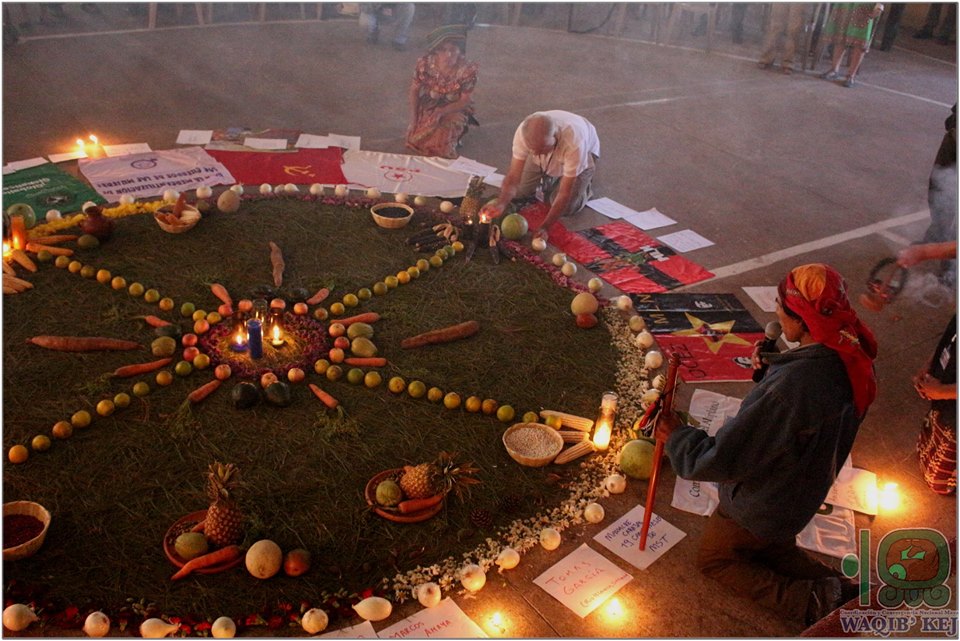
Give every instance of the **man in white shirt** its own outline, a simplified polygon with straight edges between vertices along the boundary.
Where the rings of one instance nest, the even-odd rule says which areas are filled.
[[[599,152],[599,140],[594,126],[583,117],[566,111],[553,110],[533,113],[525,118],[514,134],[510,168],[503,181],[500,194],[496,202],[485,207],[480,213],[490,217],[498,217],[510,201],[517,197],[526,197],[535,194],[539,186],[542,190],[540,197],[550,203],[550,208],[542,224],[529,230],[534,236],[546,239],[548,228],[562,216],[577,213],[583,208],[592,193],[591,185]]]

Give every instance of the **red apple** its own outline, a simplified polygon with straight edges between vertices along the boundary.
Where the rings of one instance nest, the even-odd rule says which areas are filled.
[[[301,548],[288,551],[283,560],[283,568],[286,575],[294,577],[299,576],[307,572],[310,568],[311,560],[311,556],[310,552]]]
[[[578,314],[576,317],[576,323],[578,327],[587,329],[594,327],[598,324],[598,319],[594,314],[590,313],[586,313],[584,314]]]

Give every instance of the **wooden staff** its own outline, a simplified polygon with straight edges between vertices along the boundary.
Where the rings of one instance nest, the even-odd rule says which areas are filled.
[[[646,544],[655,497],[665,442],[663,438],[656,438],[653,466],[648,484],[648,491],[639,543],[639,549],[644,552]],[[662,403],[661,411],[657,420],[664,412],[673,412],[674,394],[676,388],[680,362],[679,354],[674,353],[670,356],[666,378],[666,386],[661,397]]]

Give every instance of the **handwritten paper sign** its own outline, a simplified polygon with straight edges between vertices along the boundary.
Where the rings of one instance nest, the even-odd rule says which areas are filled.
[[[338,629],[333,631],[317,635],[313,638],[340,638],[363,639],[374,639],[378,638],[376,633],[370,621],[365,621],[356,625]]]
[[[330,145],[352,150],[360,150],[361,137],[357,136],[349,136],[331,133],[326,137],[330,140]]]
[[[379,638],[394,638],[398,639],[409,638],[488,638],[488,634],[465,614],[453,600],[448,597],[432,608],[426,608],[382,630],[378,634]]]
[[[597,552],[583,544],[563,559],[534,580],[535,583],[583,619],[627,583],[631,581],[633,577]]]
[[[150,147],[147,143],[127,143],[129,144],[103,145],[104,153],[109,157],[117,157],[140,153],[148,153],[152,151]]]
[[[212,140],[213,130],[181,130],[178,135],[175,143],[180,144],[206,145]]]
[[[709,246],[714,245],[712,241],[691,230],[683,230],[658,237],[659,241],[669,246],[678,252],[686,252]]]
[[[266,150],[285,150],[287,146],[287,139],[271,138],[272,139],[264,138],[246,137],[243,142],[244,146],[255,149]]]
[[[857,468],[843,467],[840,471],[824,502],[839,507],[845,507],[869,515],[876,515],[878,508],[878,496],[875,473]]]
[[[326,148],[334,146],[329,137],[325,136],[301,133],[294,145],[296,148]]]
[[[645,550],[639,550],[639,540],[644,514],[644,506],[638,505],[593,538],[638,569],[644,570],[684,537],[685,533],[653,513],[651,518]]]

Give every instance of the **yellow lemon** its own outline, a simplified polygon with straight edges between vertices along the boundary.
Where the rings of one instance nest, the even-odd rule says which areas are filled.
[[[452,245],[453,250],[457,253],[462,252],[464,248],[464,246],[462,242],[458,240],[459,241],[455,241]]]
[[[359,300],[358,296],[352,293],[347,293],[343,298],[343,305],[350,308],[355,307],[359,304]]]
[[[128,291],[129,295],[134,297],[138,297],[143,296],[145,292],[145,288],[140,282],[135,282],[129,285]]]
[[[497,409],[496,414],[497,418],[502,422],[507,423],[512,421],[515,417],[515,411],[513,407],[509,405],[502,405]]]
[[[430,268],[430,263],[426,258],[421,258],[416,262],[416,266],[420,272],[427,272]]]
[[[399,280],[397,276],[391,276],[384,277],[384,283],[388,289],[392,289],[396,288],[399,284]]]
[[[388,383],[388,388],[391,393],[399,394],[406,390],[406,382],[402,377],[396,376],[390,379]]]
[[[539,423],[539,415],[535,412],[529,411],[524,414],[522,418],[522,422],[529,423]]]
[[[80,428],[84,428],[90,425],[92,420],[91,414],[86,410],[81,410],[74,413],[71,418],[70,422],[73,427]]]
[[[374,371],[370,371],[365,374],[364,379],[364,383],[366,387],[372,389],[377,387],[381,384],[382,380],[381,376],[378,372]]]
[[[444,397],[443,401],[446,408],[451,409],[455,409],[459,407],[461,403],[460,395],[455,392],[448,392]]]
[[[464,407],[467,412],[475,413],[480,411],[482,407],[482,401],[479,397],[475,396],[469,396],[464,403]]]
[[[444,259],[440,255],[435,255],[430,257],[429,262],[430,266],[437,268],[442,267]]]
[[[344,304],[340,302],[336,302],[330,305],[330,314],[335,316],[339,316],[345,314],[346,308]]]
[[[330,366],[330,362],[326,359],[318,359],[314,365],[314,370],[317,374],[321,375],[325,374],[327,370]]]
[[[68,267],[71,262],[72,262],[70,258],[66,256],[58,256],[54,262],[55,266],[59,268],[64,268]]]
[[[142,397],[147,395],[150,391],[150,387],[148,383],[140,381],[136,383],[132,388],[133,394],[138,397]]]
[[[368,288],[364,287],[359,290],[356,295],[359,300],[368,300],[373,296],[372,291]]]
[[[96,412],[101,416],[107,417],[113,414],[116,408],[114,402],[111,400],[104,399],[104,400],[99,401],[96,407]]]
[[[208,355],[203,353],[201,353],[195,356],[192,362],[193,367],[199,370],[206,369],[210,364],[210,359]]]
[[[207,314],[206,311],[198,309],[193,312],[191,316],[192,320],[195,321],[203,320],[207,318]]]

